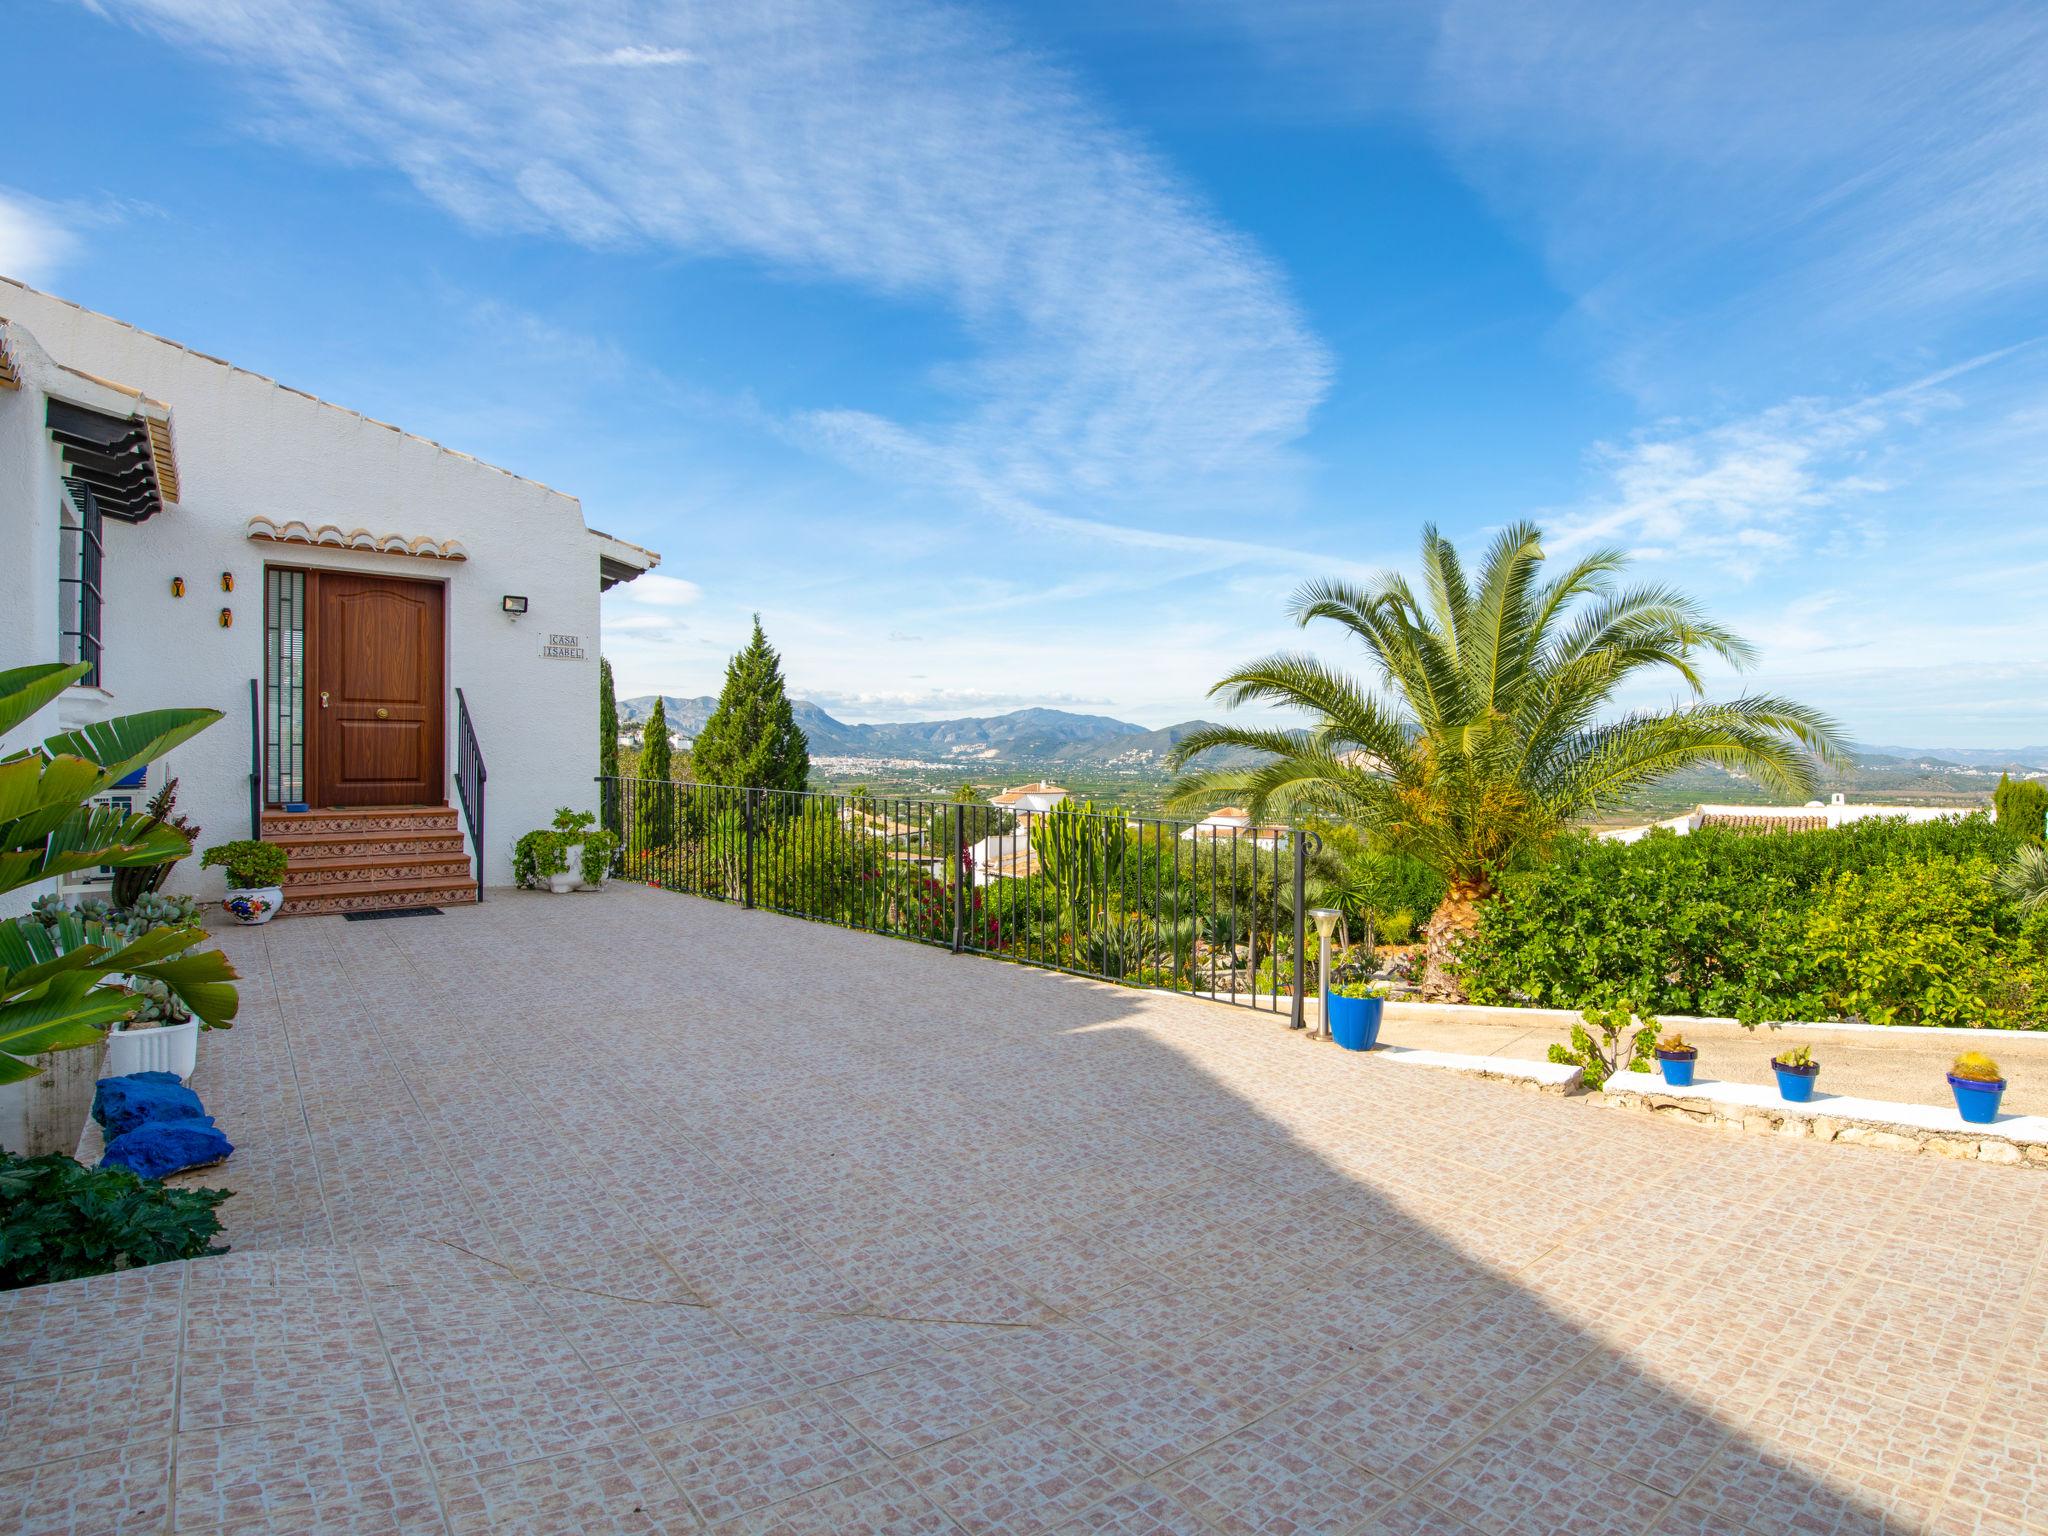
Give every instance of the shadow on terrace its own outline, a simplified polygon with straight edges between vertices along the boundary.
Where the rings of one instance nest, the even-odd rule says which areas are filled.
[[[593,896],[507,895],[445,918],[356,925],[315,917],[222,936],[247,981],[242,1022],[205,1045],[208,1100],[243,1147],[226,1172],[231,1256],[5,1297],[12,1419],[79,1425],[59,1443],[16,1432],[0,1488],[0,1525],[15,1529],[569,1530],[1666,1533],[2025,1530],[2027,1424],[2005,1421],[2001,1367],[2040,1357],[2047,1311],[2026,1289],[2042,1239],[2040,1182],[2019,1172],[1714,1135],[1307,1044],[1270,1016],[1062,977],[640,888]]]

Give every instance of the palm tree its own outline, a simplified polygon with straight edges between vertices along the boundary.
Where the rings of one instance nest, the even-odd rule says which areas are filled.
[[[1627,559],[1616,549],[1593,552],[1546,582],[1540,530],[1516,523],[1495,538],[1473,582],[1450,541],[1426,526],[1422,538],[1423,596],[1396,572],[1365,586],[1322,580],[1302,587],[1290,605],[1298,623],[1331,619],[1361,642],[1378,676],[1375,690],[1308,654],[1278,654],[1239,668],[1210,690],[1233,707],[1258,702],[1305,712],[1315,723],[1305,731],[1218,725],[1190,734],[1172,755],[1177,770],[1212,748],[1239,748],[1265,754],[1254,768],[1195,772],[1176,781],[1168,804],[1195,808],[1225,795],[1247,806],[1251,816],[1317,814],[1348,819],[1438,870],[1449,890],[1426,927],[1425,997],[1456,997],[1450,964],[1504,869],[1539,849],[1573,820],[1678,769],[1709,763],[1744,772],[1768,787],[1803,800],[1813,792],[1816,760],[1838,757],[1838,730],[1826,716],[1788,699],[1765,695],[1709,703],[1694,662],[1703,650],[1743,667],[1754,654],[1743,640],[1706,618],[1691,597],[1664,585],[1617,587]],[[1611,701],[1625,683],[1658,670],[1676,674],[1692,697],[1663,710],[1616,711]]]
[[[2000,869],[1995,877],[1995,884],[2000,893],[2019,904],[2022,909],[2029,912],[2048,906],[2048,849],[2037,843],[2028,843],[2019,849],[2012,862]]]

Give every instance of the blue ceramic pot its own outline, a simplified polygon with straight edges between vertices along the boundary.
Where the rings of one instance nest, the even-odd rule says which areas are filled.
[[[1369,1051],[1376,1043],[1383,1017],[1383,999],[1376,997],[1357,998],[1332,995],[1329,1000],[1329,1026],[1332,1037],[1339,1046],[1351,1051]]]
[[[1989,1082],[1959,1078],[1950,1074],[1947,1079],[1951,1087],[1960,1116],[1966,1122],[1974,1124],[1992,1124],[1997,1119],[2000,1101],[2007,1085],[2005,1081]]]
[[[1806,1103],[1811,1101],[1819,1069],[1818,1065],[1803,1069],[1783,1066],[1774,1061],[1772,1064],[1781,1096],[1787,1102]]]
[[[1680,1055],[1668,1055],[1660,1050],[1657,1057],[1664,1081],[1670,1086],[1681,1087],[1693,1085],[1697,1056],[1696,1052]]]

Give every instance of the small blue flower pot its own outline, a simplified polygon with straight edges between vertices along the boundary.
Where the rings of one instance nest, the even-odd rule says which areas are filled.
[[[2000,1102],[2007,1085],[2005,1081],[1987,1082],[1959,1078],[1950,1074],[1947,1079],[1951,1087],[1960,1116],[1965,1122],[1975,1124],[1990,1124],[1995,1122],[1998,1116]]]
[[[1696,1053],[1683,1055],[1667,1055],[1659,1050],[1657,1057],[1663,1078],[1668,1086],[1684,1087],[1693,1085],[1697,1058]]]
[[[1819,1069],[1817,1065],[1807,1070],[1784,1067],[1773,1061],[1772,1065],[1781,1096],[1786,1102],[1799,1103],[1811,1102]]]
[[[1374,1047],[1382,1023],[1384,1000],[1376,997],[1357,998],[1334,995],[1329,998],[1329,1027],[1333,1040],[1343,1048],[1353,1051],[1369,1051]]]

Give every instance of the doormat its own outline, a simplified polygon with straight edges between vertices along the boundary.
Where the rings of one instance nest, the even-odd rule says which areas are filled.
[[[430,906],[422,906],[369,911],[344,913],[345,921],[361,921],[443,914],[441,908]]]

